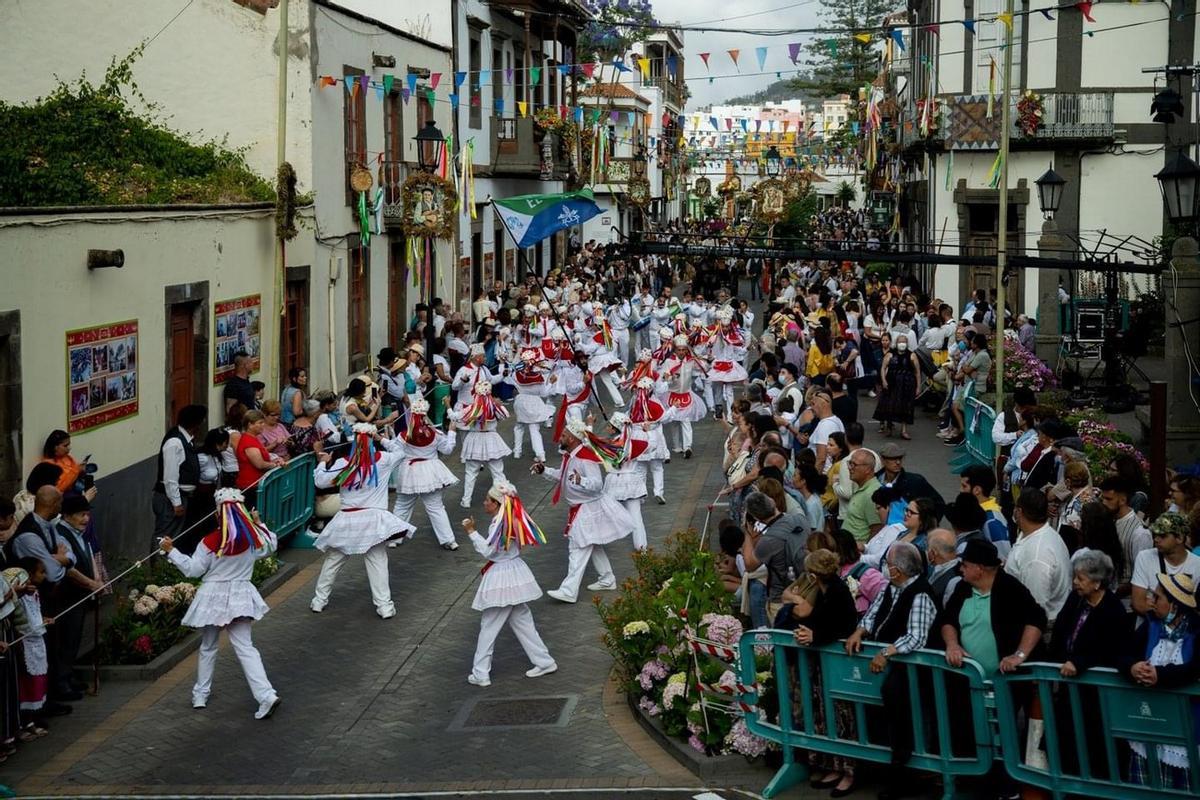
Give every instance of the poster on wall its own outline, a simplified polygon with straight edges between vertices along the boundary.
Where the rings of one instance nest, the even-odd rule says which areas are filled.
[[[99,427],[137,414],[139,406],[138,381],[138,320],[120,322],[66,332],[68,363],[68,433],[74,433]]]
[[[233,375],[235,355],[242,350],[252,357],[252,372],[258,372],[261,362],[261,294],[255,294],[234,299],[216,302],[214,306],[214,385],[221,385]]]

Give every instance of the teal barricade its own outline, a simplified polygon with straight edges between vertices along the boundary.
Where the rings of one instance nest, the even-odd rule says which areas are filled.
[[[301,531],[312,517],[315,498],[315,489],[313,474],[316,464],[314,455],[309,453],[289,461],[287,465],[273,469],[264,476],[259,484],[257,506],[263,522],[281,541]]]
[[[1018,673],[995,677],[995,695],[1002,755],[1006,771],[1018,782],[1047,790],[1057,799],[1068,795],[1125,800],[1200,796],[1200,764],[1195,719],[1200,701],[1200,684],[1174,689],[1139,686],[1109,669],[1093,669],[1076,678],[1062,678],[1058,664],[1029,664]],[[1043,717],[1042,750],[1033,763],[1026,763],[1026,753],[1015,721],[1018,705],[1031,694],[1039,699]],[[1164,788],[1159,768],[1158,745],[1181,748],[1191,763],[1189,788]],[[1131,781],[1129,742],[1151,743],[1143,748],[1147,759],[1144,784]]]
[[[807,766],[796,760],[796,749],[878,763],[890,763],[891,753],[886,744],[868,741],[869,726],[874,726],[882,708],[881,689],[885,673],[871,673],[868,663],[880,647],[867,644],[860,655],[848,656],[840,643],[820,648],[798,646],[791,631],[756,630],[745,633],[739,643],[741,681],[752,690],[740,697],[749,708],[744,719],[750,731],[782,746],[783,765],[762,793],[768,799],[807,778]],[[924,650],[891,659],[889,669],[904,664],[910,703],[914,751],[908,766],[943,774],[946,798],[954,797],[955,777],[987,774],[995,759],[994,739],[990,728],[985,677],[979,665],[968,659],[961,670],[949,667],[942,652]],[[757,708],[760,699],[755,682],[755,647],[770,647],[775,686],[779,688],[777,719],[771,721],[761,718]],[[835,722],[839,703],[853,715],[853,733],[844,737]],[[962,721],[969,706],[971,740],[964,741],[962,724],[951,726],[952,714]],[[818,724],[816,703],[820,703],[824,724]],[[933,715],[928,714],[928,697],[933,696]],[[820,693],[814,691],[814,680],[819,681]]]
[[[992,428],[996,418],[994,409],[968,389],[963,401],[964,431],[964,441],[957,447],[949,465],[952,472],[959,473],[966,467],[975,464],[979,464],[991,467],[994,463],[996,455],[995,445],[991,438]]]

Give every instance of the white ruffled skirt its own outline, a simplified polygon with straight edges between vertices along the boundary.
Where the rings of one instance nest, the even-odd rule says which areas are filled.
[[[632,469],[609,472],[605,479],[605,492],[620,502],[628,500],[645,498],[647,493],[644,467],[636,463]]]
[[[542,591],[530,569],[521,557],[494,562],[482,577],[472,604],[473,610],[480,611],[490,608],[520,605],[537,599],[542,596]]]
[[[261,619],[270,609],[250,580],[226,581],[207,581],[202,582],[182,620],[183,625],[195,628],[210,626],[223,627],[240,618]]]
[[[415,527],[383,509],[366,508],[358,510],[340,510],[326,526],[314,542],[314,547],[322,551],[334,549],[346,555],[364,554],[373,547],[397,537],[403,533],[416,531]]]
[[[748,380],[748,374],[744,366],[738,361],[729,361],[720,360],[714,361],[709,373],[709,379],[711,383],[742,383]],[[727,368],[721,369],[727,364]]]
[[[550,419],[554,414],[554,409],[539,396],[524,394],[518,394],[514,401],[514,407],[516,414],[516,422],[522,424],[540,424]]]
[[[655,425],[649,432],[641,431],[635,424],[631,429],[633,437],[638,440],[643,440],[648,442],[647,448],[635,460],[639,462],[646,462],[656,460],[666,460],[670,458],[670,452],[661,425]]]
[[[403,462],[399,470],[399,476],[395,486],[398,492],[409,495],[417,495],[441,490],[458,482],[458,478],[437,457],[415,463]]]
[[[501,459],[508,457],[512,452],[499,433],[494,431],[470,431],[464,438],[460,456],[463,461],[471,461],[484,462]]]
[[[668,395],[668,404],[675,410],[671,421],[678,422],[695,422],[702,421],[707,416],[707,409],[703,401],[695,392],[690,391],[686,393],[672,393]]]
[[[613,497],[606,494],[597,499],[581,504],[569,526],[568,535],[579,547],[608,544],[630,535],[634,529],[634,522],[622,505]]]
[[[622,362],[617,356],[610,352],[605,351],[592,356],[588,359],[588,368],[591,373],[598,374],[603,371],[621,366]]]

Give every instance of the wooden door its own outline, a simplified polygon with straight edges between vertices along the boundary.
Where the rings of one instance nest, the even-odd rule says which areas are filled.
[[[308,368],[307,354],[308,322],[307,312],[308,292],[308,282],[305,278],[286,281],[283,334],[281,341],[281,371],[285,376],[291,368]]]
[[[193,322],[193,308],[189,305],[171,305],[169,350],[170,360],[168,368],[169,382],[169,413],[168,426],[175,424],[179,411],[185,406],[193,402],[195,383],[195,336]]]

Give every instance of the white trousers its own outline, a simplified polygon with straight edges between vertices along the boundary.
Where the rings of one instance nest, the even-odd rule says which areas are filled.
[[[613,405],[619,408],[624,406],[625,402],[614,380],[612,372],[607,371],[603,371],[594,377],[595,381],[607,391]]]
[[[260,654],[251,641],[251,620],[237,620],[226,626],[230,642],[239,661],[255,701],[261,704],[276,694],[266,674]],[[206,701],[211,691],[212,680],[219,649],[219,638],[223,628],[216,626],[205,626],[201,631],[201,640],[198,656],[197,678],[193,688],[193,699]]]
[[[454,533],[445,508],[441,490],[420,494],[410,494],[398,493],[392,512],[396,516],[407,522],[411,522],[411,515],[418,499],[421,501],[439,544],[448,544],[455,541]]]
[[[616,350],[616,354],[620,359],[623,365],[627,367],[630,365],[630,332],[627,327],[626,329],[613,329],[612,332]]]
[[[374,604],[379,615],[393,613],[395,609],[391,596],[389,581],[389,565],[386,543],[379,543],[362,555]],[[330,549],[327,553],[316,583],[313,604],[324,607],[328,602],[337,575],[349,557],[337,549]]]
[[[732,421],[732,413],[731,409],[734,398],[734,383],[720,383],[721,388],[722,404],[724,419],[728,421]]]
[[[545,461],[545,450],[540,425],[536,423],[516,423],[514,427],[514,458],[522,458],[525,434],[527,430],[535,458],[540,461]]]
[[[465,508],[470,506],[476,480],[480,471],[486,466],[492,476],[493,484],[505,480],[504,467],[502,458],[484,462],[468,460],[464,461],[464,471],[462,504]]]
[[[691,448],[693,440],[692,425],[691,421],[679,421],[670,424],[677,429],[677,441],[679,446],[673,449],[677,452]]]
[[[653,459],[648,462],[650,475],[652,480],[652,494],[657,497],[662,497],[664,489],[664,461],[661,459]]]
[[[632,534],[633,545],[635,550],[644,550],[647,546],[647,535],[643,519],[642,510],[643,498],[637,498],[621,501],[624,507],[633,519],[634,527]]]
[[[615,576],[603,545],[578,546],[572,538],[568,537],[568,572],[557,590],[571,600],[577,599],[586,567],[590,560],[599,577],[601,583],[615,585]]]
[[[707,409],[712,410],[714,407],[714,399],[712,383],[706,379],[700,379],[703,397]]]
[[[555,663],[538,632],[528,603],[516,606],[509,606],[488,608],[483,610],[473,665],[472,674],[475,678],[482,680],[489,678],[496,639],[506,622],[512,630],[534,667],[547,668]]]

